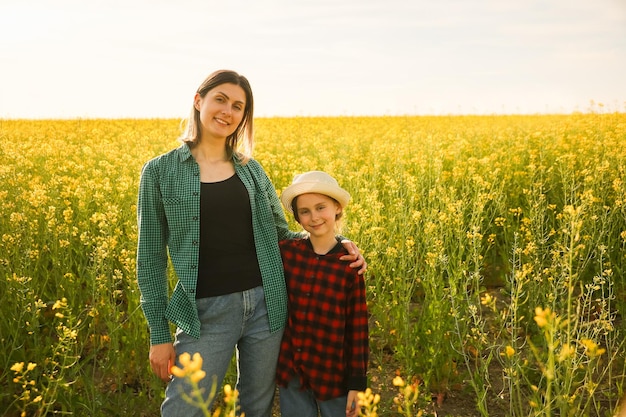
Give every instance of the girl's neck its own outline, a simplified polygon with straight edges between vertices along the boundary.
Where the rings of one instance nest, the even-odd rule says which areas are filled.
[[[314,252],[319,255],[325,255],[331,251],[337,244],[337,241],[333,233],[333,235],[315,237],[310,234],[309,239],[313,248]]]

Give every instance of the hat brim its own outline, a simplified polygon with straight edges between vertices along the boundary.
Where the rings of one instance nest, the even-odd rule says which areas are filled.
[[[344,209],[350,201],[350,194],[345,190],[340,187],[334,185],[317,182],[298,182],[286,188],[281,195],[281,202],[288,211],[293,213],[292,204],[293,199],[302,194],[313,193],[322,194],[335,199]]]

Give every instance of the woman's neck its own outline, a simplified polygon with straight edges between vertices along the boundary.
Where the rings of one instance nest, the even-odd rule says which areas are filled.
[[[199,140],[191,150],[192,154],[198,163],[206,162],[209,163],[219,163],[227,160],[226,146],[225,141],[209,140]]]
[[[226,149],[225,142],[220,143],[217,141],[203,143],[201,140],[190,150],[199,167],[200,173],[200,182],[217,182],[225,180],[231,177],[235,172],[233,161],[229,159]]]

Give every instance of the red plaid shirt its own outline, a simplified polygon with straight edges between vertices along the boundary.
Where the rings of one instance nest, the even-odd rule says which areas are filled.
[[[357,270],[349,267],[349,262],[339,261],[340,257],[347,253],[341,244],[325,255],[316,255],[308,239],[282,240],[280,246],[285,272],[289,304],[288,322],[283,336],[277,370],[277,384],[284,386],[297,375],[303,388],[311,390],[318,400],[324,401],[346,395],[349,390],[365,390],[367,383],[366,375],[369,353],[368,318],[364,280]]]

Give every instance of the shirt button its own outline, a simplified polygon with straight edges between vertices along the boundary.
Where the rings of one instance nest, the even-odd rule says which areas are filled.
[[[194,220],[198,220],[198,216],[193,216],[192,219]]]
[[[197,196],[199,193],[197,192],[193,192],[193,196]]]
[[[195,246],[198,246],[198,242],[199,241],[195,240],[191,243]]]
[[[191,265],[191,269],[196,269],[197,267],[197,265]]]

